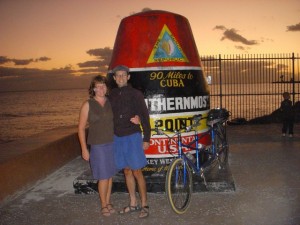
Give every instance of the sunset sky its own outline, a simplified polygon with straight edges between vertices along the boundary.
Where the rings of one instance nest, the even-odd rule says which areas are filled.
[[[30,90],[38,85],[42,88],[46,88],[48,79],[65,81],[71,80],[70,87],[76,83],[75,87],[79,87],[83,76],[79,78],[73,76],[92,74],[106,71],[117,32],[121,19],[130,15],[146,10],[163,10],[179,14],[187,18],[191,26],[200,56],[224,54],[245,54],[300,53],[300,0],[213,0],[207,1],[189,0],[81,0],[0,0],[0,91],[19,89]]]

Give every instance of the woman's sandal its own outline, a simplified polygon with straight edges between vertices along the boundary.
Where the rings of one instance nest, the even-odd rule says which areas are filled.
[[[113,204],[107,204],[107,207],[110,213],[112,214],[116,212],[117,211],[113,208]]]
[[[119,214],[125,214],[135,212],[140,210],[140,207],[138,206],[131,206],[129,205],[125,207],[120,211],[119,210]]]
[[[107,208],[109,207],[104,207],[102,208],[101,209],[101,214],[106,217],[109,217],[111,214],[109,209]]]
[[[149,206],[145,206],[141,207],[139,218],[147,218],[149,215]]]

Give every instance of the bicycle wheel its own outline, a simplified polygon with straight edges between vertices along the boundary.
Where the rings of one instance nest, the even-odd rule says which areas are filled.
[[[229,149],[227,141],[226,129],[225,125],[224,125],[220,123],[220,124],[217,125],[217,127],[214,142],[215,148],[218,155],[218,158],[220,169],[224,168],[228,161],[228,155]]]
[[[186,212],[189,206],[191,198],[192,190],[192,175],[190,169],[181,157],[173,161],[170,166],[166,175],[165,189],[167,196],[168,201],[173,211],[178,214],[182,214]]]

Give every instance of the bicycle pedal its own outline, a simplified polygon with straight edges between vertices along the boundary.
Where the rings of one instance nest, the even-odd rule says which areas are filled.
[[[206,179],[204,173],[201,173],[201,177],[203,180],[206,187],[207,185]]]
[[[220,158],[220,156],[217,152],[216,157],[217,155],[216,159],[217,157],[218,167],[220,169],[222,169]]]

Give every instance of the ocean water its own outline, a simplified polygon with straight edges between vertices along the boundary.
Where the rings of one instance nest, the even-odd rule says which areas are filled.
[[[51,129],[63,126],[78,125],[79,111],[82,104],[88,97],[88,89],[72,89],[70,90],[32,91],[16,92],[0,92],[0,143],[4,143],[20,139]]]
[[[286,91],[292,93],[294,88],[295,93],[299,93],[294,96],[291,96],[291,101],[294,97],[295,103],[300,101],[300,84],[296,83],[294,87],[291,83],[256,83],[252,84],[223,84],[221,88],[220,85],[211,85],[211,91],[210,89],[211,99],[211,108],[218,107],[221,105],[219,96],[222,92],[222,107],[226,108],[233,113],[231,119],[238,118],[245,118],[246,120],[250,120],[256,118],[267,115],[269,115],[279,108],[282,100],[282,93]]]
[[[72,89],[70,90],[55,90],[35,91],[13,92],[0,92],[0,144],[24,138],[54,128],[63,126],[78,125],[79,111],[82,104],[88,97],[88,89]],[[238,118],[246,118],[247,120],[269,114],[278,108],[282,99],[281,93],[291,89],[291,85],[281,84],[272,84],[254,84],[224,85],[221,93],[229,95],[223,97],[222,106],[228,109],[232,114],[231,119]],[[211,96],[211,108],[220,107],[219,97],[215,97]],[[211,86],[211,94],[219,94],[220,85]],[[296,92],[300,93],[300,86],[298,83],[296,87]],[[299,94],[295,100],[299,102]],[[250,94],[255,92],[257,95]],[[247,95],[241,95],[242,92]]]

